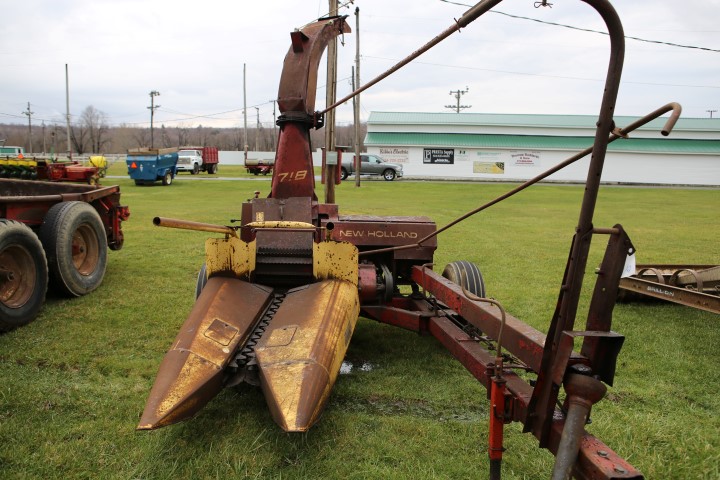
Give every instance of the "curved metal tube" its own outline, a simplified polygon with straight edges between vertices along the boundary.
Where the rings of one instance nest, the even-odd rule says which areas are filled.
[[[437,230],[414,243],[406,245],[366,251],[360,253],[360,256],[419,247],[425,242],[470,217],[520,192],[592,153],[594,147],[588,147],[558,164],[500,196],[466,213]],[[608,144],[620,138],[625,138],[631,132],[645,125],[651,121],[670,111],[672,112],[661,131],[662,135],[666,136],[670,134],[682,111],[681,105],[675,102],[671,102],[642,117],[624,128],[614,129],[608,140]]]
[[[583,0],[600,14],[607,26],[611,44],[610,59],[592,153],[578,223],[568,259],[556,309],[549,327],[537,380],[528,408],[528,418],[523,431],[532,431],[539,440],[541,447],[548,447],[550,430],[559,387],[554,387],[551,370],[556,361],[559,341],[563,331],[573,329],[584,278],[592,236],[592,223],[608,142],[608,134],[614,130],[613,114],[618,93],[624,58],[624,31],[617,12],[607,0]]]
[[[235,229],[231,227],[207,223],[190,221],[164,217],[154,217],[152,221],[154,225],[162,227],[182,229],[215,233],[219,233],[237,237],[237,233]]]
[[[343,104],[350,99],[386,78],[418,57],[454,33],[465,27],[495,6],[503,0],[483,0],[467,11],[452,25],[414,52],[383,73],[376,77],[338,101],[324,109],[320,114],[323,114]]]

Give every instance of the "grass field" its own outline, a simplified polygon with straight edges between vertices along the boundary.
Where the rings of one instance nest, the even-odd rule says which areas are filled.
[[[131,219],[123,225],[126,239],[124,249],[111,253],[104,285],[88,296],[70,300],[50,295],[40,317],[28,326],[0,336],[0,479],[66,478],[94,479],[329,478],[358,479],[487,478],[487,392],[434,340],[361,318],[346,358],[358,368],[340,376],[321,421],[307,434],[285,434],[272,422],[260,390],[250,387],[227,389],[192,421],[151,432],[134,431],[160,362],[193,305],[196,275],[203,261],[203,242],[210,234],[155,228],[150,221],[155,215],[222,224],[240,216],[240,205],[256,191],[269,192],[269,179],[232,181],[193,181],[183,173],[172,186],[137,187],[128,179],[104,181],[121,185],[123,203],[130,207]],[[675,305],[635,303],[616,306],[613,329],[626,336],[614,385],[593,412],[591,431],[651,479],[720,479],[720,316]],[[581,186],[542,185],[531,189],[472,218],[440,236],[435,270],[452,260],[467,259],[480,265],[489,293],[512,314],[545,332],[553,311],[583,191]],[[638,263],[720,263],[720,196],[717,189],[606,187],[601,190],[595,222],[600,228],[622,223],[637,248]],[[368,181],[359,190],[349,183],[338,186],[337,199],[343,213],[390,215],[429,215],[440,225],[512,188],[503,184]],[[554,459],[516,424],[506,428],[504,479],[549,479]],[[586,291],[604,248],[604,239],[596,236],[588,269]],[[239,168],[221,166],[220,176],[246,176]]]

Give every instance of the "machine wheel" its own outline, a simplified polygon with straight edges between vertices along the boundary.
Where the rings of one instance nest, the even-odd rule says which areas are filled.
[[[464,288],[471,293],[482,298],[486,297],[484,281],[481,273],[478,267],[473,263],[466,261],[457,261],[447,264],[442,273],[443,277]]]
[[[70,296],[82,296],[96,289],[103,281],[107,263],[107,239],[104,226],[97,211],[88,203],[77,201],[59,203],[50,208],[40,228],[39,235],[47,256],[51,287],[60,293]]]
[[[162,181],[163,186],[167,186],[171,185],[173,181],[173,177],[172,173],[169,169],[164,175]]]
[[[342,169],[341,167],[341,180],[345,180],[348,178],[349,174],[347,170],[343,167]]]
[[[391,181],[395,179],[396,175],[395,171],[391,169],[386,169],[383,173],[383,178],[387,181]]]
[[[33,231],[22,223],[10,220],[0,219],[0,331],[8,331],[12,329],[29,323],[36,318],[44,301],[48,283],[48,274],[47,263],[42,245]]]
[[[144,181],[140,180],[135,180],[135,185],[140,186],[144,185]]]
[[[198,274],[197,278],[195,296],[196,300],[199,297],[207,282],[207,270],[206,263],[203,264]]]
[[[215,174],[217,171],[217,164],[209,164],[207,168],[208,175],[209,174]]]
[[[198,165],[196,164],[194,164],[191,173],[193,175],[197,175],[199,173],[200,169]]]

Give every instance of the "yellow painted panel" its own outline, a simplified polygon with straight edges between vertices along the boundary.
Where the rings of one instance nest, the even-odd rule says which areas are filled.
[[[305,222],[295,221],[264,221],[264,214],[254,222],[246,224],[245,227],[254,228],[286,228],[293,229],[291,228],[308,229],[314,229],[315,227],[313,224]]]
[[[315,278],[319,280],[330,279],[341,279],[350,282],[357,287],[358,283],[358,249],[353,245],[346,242],[342,242],[328,241],[314,244],[313,261],[313,274]]]
[[[359,310],[359,300],[356,286],[346,281],[330,279],[289,291],[285,299],[255,349],[263,390],[272,414],[279,425],[288,431],[305,431],[316,421],[326,402],[337,376],[355,327]]]
[[[209,238],[206,242],[205,246],[206,254],[206,267],[208,278],[212,273],[232,271],[239,278],[246,278],[255,268],[256,245],[254,241],[248,243],[243,241],[236,237],[230,237],[228,238]]]

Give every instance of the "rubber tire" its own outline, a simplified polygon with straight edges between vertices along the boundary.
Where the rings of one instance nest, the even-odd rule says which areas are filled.
[[[41,242],[33,231],[25,225],[16,221],[0,219],[0,268],[13,272],[14,280],[0,282],[0,327],[0,331],[5,332],[32,322],[37,316],[44,302],[48,284],[48,271],[46,258]],[[28,280],[29,284],[21,285],[22,280]]]
[[[396,178],[396,174],[394,170],[390,169],[386,169],[383,173],[383,178],[387,181],[392,181]]]
[[[217,171],[217,164],[209,164],[207,168],[207,173],[210,174],[215,174]]]
[[[199,173],[200,169],[198,165],[196,164],[194,164],[192,169],[191,172],[192,175],[197,175]]]
[[[484,281],[481,273],[478,267],[474,264],[468,261],[456,261],[447,264],[442,273],[443,277],[464,288],[471,293],[485,299],[486,293]]]
[[[344,168],[341,168],[341,173],[340,177],[343,181],[347,179],[349,175],[348,171]]]
[[[203,264],[198,274],[196,283],[195,298],[197,300],[205,286],[207,282],[207,270],[206,263]]]
[[[50,277],[50,286],[53,290],[70,297],[84,295],[96,289],[103,281],[107,264],[107,238],[104,226],[98,213],[90,204],[79,201],[58,203],[49,209],[40,228],[39,237],[45,249]]]
[[[162,179],[162,182],[163,186],[169,186],[171,185],[173,181],[173,177],[172,173],[169,169],[164,175]]]
[[[145,182],[142,180],[134,180],[136,186],[141,186],[145,185]]]

